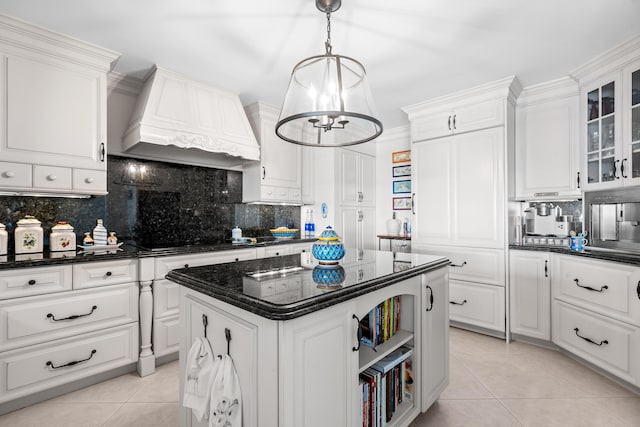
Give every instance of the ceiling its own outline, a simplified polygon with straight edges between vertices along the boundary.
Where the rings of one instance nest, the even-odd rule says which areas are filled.
[[[332,52],[356,58],[366,67],[381,121],[387,129],[408,123],[400,108],[435,97],[515,74],[524,87],[565,76],[573,69],[612,47],[640,33],[640,0],[405,0],[399,1],[343,0],[342,7],[332,15]],[[140,79],[155,64],[238,93],[244,105],[259,99],[280,107],[293,65],[305,57],[323,53],[326,34],[326,17],[315,8],[315,0],[233,0],[229,1],[213,0],[1,0],[0,12],[122,53],[114,70]]]

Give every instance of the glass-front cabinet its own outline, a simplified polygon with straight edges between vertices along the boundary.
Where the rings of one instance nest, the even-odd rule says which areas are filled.
[[[640,185],[640,61],[636,61],[623,69],[622,73],[615,73],[586,87],[583,93],[583,110],[586,134],[583,134],[584,147],[586,151],[586,162],[584,163],[586,174],[585,190],[592,190],[634,185]]]
[[[620,179],[620,148],[616,142],[618,111],[617,83],[615,79],[598,85],[587,92],[586,97],[586,132],[587,160],[586,187],[601,183],[609,183],[616,185],[612,182]]]

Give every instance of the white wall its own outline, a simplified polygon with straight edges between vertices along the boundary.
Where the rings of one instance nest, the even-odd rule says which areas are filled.
[[[395,178],[392,177],[392,166],[407,165],[411,162],[395,164],[392,163],[392,153],[394,152],[407,150],[411,149],[409,125],[383,131],[383,135],[376,141],[376,234],[387,234],[386,221],[392,218],[392,197],[397,197],[410,196],[410,194],[398,194],[394,195],[392,192],[392,181],[404,179],[408,179],[411,177]],[[398,219],[402,220],[405,218],[411,219],[411,210],[400,210],[395,212]]]

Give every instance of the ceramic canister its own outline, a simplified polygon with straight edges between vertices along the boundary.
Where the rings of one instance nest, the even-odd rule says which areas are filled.
[[[5,228],[5,225],[0,223],[0,255],[5,255],[7,254],[8,246],[8,234]]]
[[[41,222],[32,216],[27,216],[17,222],[17,226],[14,233],[15,247],[15,254],[35,253],[43,252],[43,230],[41,226]]]
[[[50,235],[50,251],[67,251],[76,249],[76,237],[73,227],[65,221],[59,221],[56,225],[52,227],[52,231]]]

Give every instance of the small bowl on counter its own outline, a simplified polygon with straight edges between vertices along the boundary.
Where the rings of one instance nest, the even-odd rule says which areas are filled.
[[[298,229],[290,229],[283,227],[282,227],[274,229],[270,229],[270,231],[273,237],[277,239],[290,239],[294,238],[298,231]]]

